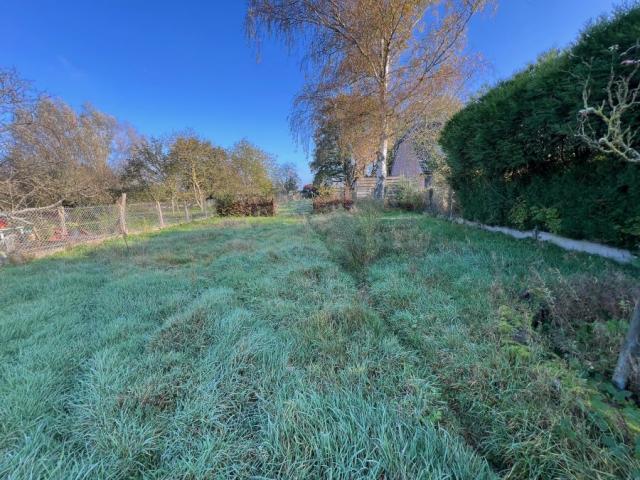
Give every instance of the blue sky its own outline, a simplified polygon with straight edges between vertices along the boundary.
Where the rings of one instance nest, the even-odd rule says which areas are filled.
[[[245,39],[243,26],[245,2],[241,0],[211,1],[71,0],[4,0],[0,22],[0,67],[14,67],[37,87],[77,107],[87,100],[100,109],[132,124],[144,134],[156,135],[189,128],[223,146],[229,146],[241,138],[247,138],[278,157],[279,162],[296,162],[304,181],[311,179],[304,152],[294,144],[289,131],[288,117],[292,99],[302,82],[298,59],[276,42],[268,42],[263,46],[260,63],[256,61],[255,48]],[[553,47],[563,47],[571,42],[589,19],[610,11],[617,2],[612,0],[501,0],[496,14],[484,14],[473,21],[469,34],[469,49],[482,53],[490,66],[475,83],[494,83],[535,60],[539,54]]]

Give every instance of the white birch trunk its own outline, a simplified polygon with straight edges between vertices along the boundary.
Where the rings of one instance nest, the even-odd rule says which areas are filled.
[[[374,198],[380,200],[384,200],[384,193],[387,174],[388,139],[388,137],[385,132],[382,137],[379,150],[377,154],[376,175],[376,186],[374,192]]]
[[[387,174],[387,163],[389,135],[389,125],[387,113],[387,98],[389,86],[388,75],[389,77],[389,59],[388,52],[383,49],[383,62],[382,76],[380,80],[380,95],[381,133],[379,150],[377,154],[376,167],[376,186],[374,192],[374,198],[380,200],[384,200],[385,186]],[[381,39],[381,45],[384,46],[384,39]]]

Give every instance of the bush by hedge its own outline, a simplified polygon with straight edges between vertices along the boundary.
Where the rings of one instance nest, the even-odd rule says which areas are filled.
[[[387,193],[387,202],[389,206],[411,212],[424,211],[426,207],[426,192],[418,187],[414,182],[408,181],[404,181],[388,188]]]
[[[451,170],[450,180],[465,218],[491,224],[507,225],[525,229],[536,227],[578,239],[582,238],[627,247],[636,247],[640,240],[640,165],[633,164],[589,150],[575,135],[578,113],[582,108],[582,92],[585,79],[590,73],[593,84],[591,105],[603,101],[611,67],[611,46],[618,45],[621,52],[640,40],[640,6],[617,11],[611,18],[603,19],[589,27],[572,47],[565,51],[547,53],[535,64],[493,88],[455,115],[444,129],[441,139]],[[640,128],[640,112],[636,111],[626,119],[633,128]],[[625,67],[615,63],[617,70]]]
[[[218,215],[223,216],[274,216],[276,212],[276,207],[274,198],[230,196],[223,196],[216,199],[216,210]]]

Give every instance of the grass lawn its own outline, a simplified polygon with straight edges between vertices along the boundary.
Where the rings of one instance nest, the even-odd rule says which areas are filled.
[[[373,479],[632,478],[640,469],[636,448],[638,409],[628,400],[606,390],[573,358],[559,356],[545,332],[530,326],[539,309],[529,297],[569,277],[637,280],[636,270],[591,257],[471,229],[423,216],[365,211],[355,217],[343,214],[309,217],[302,203],[274,218],[212,220],[130,238],[127,246],[115,241],[0,270],[0,478],[369,478]]]

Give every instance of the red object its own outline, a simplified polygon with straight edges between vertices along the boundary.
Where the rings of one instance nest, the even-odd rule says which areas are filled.
[[[7,228],[8,226],[8,222],[5,218],[1,217],[0,218],[0,228]]]

